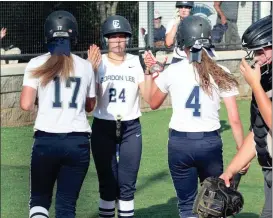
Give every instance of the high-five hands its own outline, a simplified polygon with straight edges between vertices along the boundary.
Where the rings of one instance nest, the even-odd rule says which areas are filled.
[[[144,56],[144,62],[146,66],[146,71],[148,71],[152,74],[156,72],[158,72],[158,73],[163,71],[164,69],[164,67],[167,61],[167,56],[165,59],[163,63],[158,62],[154,56],[151,51],[145,51]]]
[[[88,53],[88,59],[91,63],[93,67],[94,72],[97,72],[99,66],[101,62],[101,58],[102,59],[100,50],[98,46],[93,44],[88,50],[87,55]]]

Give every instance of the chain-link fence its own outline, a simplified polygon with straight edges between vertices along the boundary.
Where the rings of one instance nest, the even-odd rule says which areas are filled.
[[[66,10],[72,13],[76,18],[78,22],[79,30],[78,42],[73,51],[83,51],[87,50],[88,46],[93,43],[100,45],[100,31],[101,23],[105,20],[108,15],[114,14],[118,14],[126,17],[132,25],[133,33],[133,46],[138,48],[138,13],[139,15],[138,6],[139,2],[96,2],[92,1],[62,2],[53,1],[27,2],[6,2],[0,1],[0,21],[1,28],[3,27],[7,28],[7,34],[2,41],[2,48],[6,49],[12,46],[20,48],[22,54],[37,53],[41,53],[45,52],[44,37],[44,23],[47,16],[52,12],[56,10]]]
[[[158,32],[154,27],[154,18],[161,17],[161,24],[168,29],[169,22],[176,17],[178,12],[175,6],[176,1],[170,2],[147,2],[125,1],[106,2],[101,1],[97,2],[91,1],[63,2],[52,1],[30,2],[26,2],[22,1],[18,2],[8,2],[0,1],[0,28],[7,27],[7,34],[1,41],[1,49],[7,50],[13,47],[19,48],[21,56],[28,54],[37,54],[46,52],[44,41],[44,32],[43,28],[46,17],[53,11],[58,10],[66,10],[72,13],[77,19],[79,26],[79,32],[78,43],[73,50],[75,52],[86,51],[89,45],[93,43],[100,45],[101,41],[100,27],[103,21],[110,15],[116,14],[124,16],[128,19],[131,24],[133,32],[133,38],[131,47],[137,50],[146,46],[155,47],[162,50],[165,48],[164,36],[160,43],[154,43],[157,37]],[[228,28],[232,31],[226,31],[220,43],[216,43],[216,49],[220,49],[231,50],[240,48],[241,38],[244,31],[254,21],[271,13],[272,2],[225,2],[225,7],[221,7],[223,11],[228,10],[232,13],[235,18],[228,22]],[[213,27],[217,24],[221,23],[221,19],[219,19],[213,2],[194,2],[194,6],[192,13],[201,16],[207,17]]]

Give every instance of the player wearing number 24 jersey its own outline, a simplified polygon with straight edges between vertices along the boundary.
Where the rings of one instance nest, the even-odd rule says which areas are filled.
[[[212,176],[220,176],[223,170],[222,143],[220,132],[220,120],[219,116],[220,100],[222,97],[227,109],[229,121],[232,128],[233,134],[238,147],[243,143],[243,131],[238,112],[235,97],[238,93],[236,80],[228,73],[226,68],[219,66],[208,56],[214,54],[212,47],[211,49],[210,32],[211,28],[209,22],[203,18],[196,16],[189,16],[179,23],[177,41],[180,49],[185,51],[188,58],[177,63],[171,65],[156,78],[151,94],[151,99],[150,104],[152,109],[157,109],[161,105],[168,94],[170,94],[173,112],[169,126],[168,155],[168,159],[169,167],[173,182],[177,193],[179,214],[181,218],[192,217],[197,217],[192,211],[193,203],[197,192],[198,176],[201,182],[206,178]],[[146,65],[149,69],[152,65],[149,56],[147,55],[145,58]]]
[[[70,52],[70,46],[75,43],[78,32],[77,22],[74,16],[66,11],[55,11],[48,16],[45,23],[45,34],[47,46],[49,53],[35,58],[31,59],[26,68],[23,83],[23,89],[21,95],[21,108],[24,110],[33,110],[36,94],[38,98],[38,109],[37,116],[34,127],[34,136],[35,140],[32,148],[30,176],[30,189],[29,218],[36,218],[49,217],[49,212],[54,184],[57,183],[55,213],[57,218],[74,218],[76,215],[76,202],[78,198],[82,184],[88,170],[90,159],[90,137],[91,129],[86,116],[86,111],[91,113],[95,104],[95,79],[92,65],[87,61],[75,55]]]
[[[121,16],[116,15],[108,17],[102,26],[103,44],[108,50],[107,54],[102,55],[102,60],[96,76],[97,94],[97,105],[94,114],[94,118],[92,126],[91,146],[99,181],[99,190],[100,194],[99,209],[99,217],[115,218],[115,208],[117,202],[118,217],[134,217],[134,194],[136,190],[136,183],[140,162],[142,150],[142,146],[141,125],[139,119],[141,115],[139,94],[141,93],[144,99],[149,102],[148,98],[152,82],[151,75],[144,75],[139,58],[140,57],[126,53],[125,48],[130,45],[132,33],[131,27],[127,19]],[[120,123],[118,117],[121,117],[121,124],[116,126],[116,122]],[[117,126],[121,126],[119,131]],[[121,132],[117,136],[116,132]]]

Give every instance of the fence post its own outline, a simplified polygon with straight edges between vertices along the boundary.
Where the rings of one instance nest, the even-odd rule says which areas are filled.
[[[148,45],[149,47],[153,47],[154,41],[153,43],[154,39],[154,26],[153,22],[154,16],[154,2],[150,1],[147,2],[148,22]]]
[[[253,4],[252,17],[252,23],[253,23],[259,20],[260,18],[260,3],[262,2],[255,1],[251,4]]]

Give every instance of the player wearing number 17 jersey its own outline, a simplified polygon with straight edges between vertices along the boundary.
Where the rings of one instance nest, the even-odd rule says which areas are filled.
[[[170,94],[173,112],[169,127],[168,154],[168,159],[169,167],[173,182],[177,193],[179,214],[181,218],[198,217],[192,213],[194,199],[197,193],[198,181],[198,176],[201,182],[206,178],[210,176],[220,176],[223,170],[222,143],[220,132],[220,120],[219,116],[220,100],[222,97],[227,109],[229,120],[237,146],[241,146],[243,142],[243,130],[238,113],[235,96],[238,94],[237,86],[237,82],[231,77],[226,68],[218,66],[207,54],[213,54],[210,42],[210,33],[211,27],[207,20],[197,16],[189,16],[179,23],[177,41],[180,49],[185,51],[188,58],[170,66],[155,79],[155,83],[153,87],[150,105],[152,109],[157,109],[162,104],[168,93]],[[150,63],[145,57],[145,62],[148,68],[152,67]]]
[[[49,217],[49,210],[51,203],[54,184],[57,182],[55,213],[57,218],[75,218],[76,204],[82,184],[88,170],[90,159],[90,137],[91,129],[86,116],[86,111],[89,112],[94,108],[95,102],[95,82],[94,73],[91,64],[87,61],[71,53],[70,48],[71,44],[75,43],[78,31],[77,21],[73,15],[65,11],[55,11],[48,16],[45,23],[45,34],[47,46],[49,53],[35,58],[31,59],[26,68],[23,83],[23,89],[21,95],[21,108],[24,110],[33,110],[36,94],[38,97],[38,109],[37,116],[34,127],[35,132],[34,135],[35,140],[32,148],[30,178],[30,207],[29,218],[44,218]]]
[[[127,19],[121,16],[116,15],[108,17],[102,26],[103,43],[108,50],[107,54],[102,55],[102,62],[98,69],[96,78],[97,90],[97,105],[94,114],[94,118],[92,126],[91,146],[99,181],[99,190],[100,194],[99,209],[99,217],[115,218],[115,207],[117,201],[118,217],[134,217],[134,194],[136,190],[136,181],[140,163],[142,148],[141,126],[139,118],[141,116],[139,95],[140,91],[145,101],[149,102],[149,90],[152,83],[151,75],[144,75],[139,58],[140,57],[126,53],[125,49],[130,44],[132,33],[131,27]],[[117,138],[116,131],[116,123],[118,115],[121,117],[121,136]],[[119,158],[115,157],[119,154]]]

